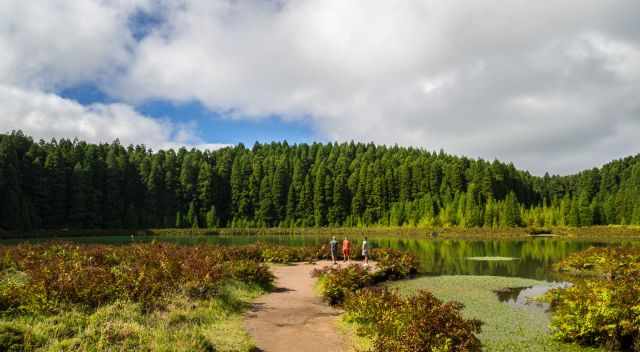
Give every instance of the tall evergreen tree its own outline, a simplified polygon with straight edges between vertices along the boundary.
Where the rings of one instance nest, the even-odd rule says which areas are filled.
[[[600,224],[640,224],[640,155],[617,160],[598,168],[567,176],[535,176],[500,161],[488,162],[410,148],[378,146],[373,144],[345,143],[289,145],[285,143],[256,144],[250,150],[241,145],[210,151],[180,149],[154,152],[142,146],[122,147],[118,141],[108,144],[93,144],[65,139],[34,143],[31,138],[16,132],[0,135],[0,231],[26,231],[30,229],[77,227],[92,228],[219,226],[328,226],[381,225],[502,227],[515,226],[584,226]]]

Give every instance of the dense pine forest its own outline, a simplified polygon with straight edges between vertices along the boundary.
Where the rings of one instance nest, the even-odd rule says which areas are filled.
[[[147,228],[296,226],[302,227],[349,226],[448,226],[496,228],[522,226],[586,226],[598,224],[640,224],[640,155],[614,161],[606,165],[569,176],[536,176],[499,161],[477,160],[413,148],[355,143],[304,144],[290,145],[286,143],[256,144],[250,148],[240,145],[213,151],[187,150],[152,151],[144,146],[123,146],[117,141],[110,144],[91,144],[75,140],[36,141],[20,132],[0,135],[0,230],[21,232],[40,229],[85,228]]]

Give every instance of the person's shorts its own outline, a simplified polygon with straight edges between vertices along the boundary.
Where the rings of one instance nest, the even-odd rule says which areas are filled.
[[[362,252],[362,256],[368,256],[368,250],[363,250]]]

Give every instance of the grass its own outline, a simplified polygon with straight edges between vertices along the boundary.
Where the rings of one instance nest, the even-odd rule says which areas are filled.
[[[349,348],[347,352],[356,352],[369,351],[372,349],[373,345],[371,338],[357,334],[354,324],[345,320],[343,314],[343,319],[339,319],[337,323],[337,327],[340,333],[345,337],[347,342],[346,344]]]
[[[466,306],[463,312],[466,318],[476,318],[483,321],[482,332],[479,337],[485,347],[486,351],[528,351],[532,352],[547,351],[571,352],[576,351],[598,351],[575,345],[564,344],[553,340],[548,332],[549,318],[548,314],[536,307],[522,306],[514,306],[499,302],[494,291],[510,287],[522,287],[545,284],[540,281],[518,278],[483,276],[440,276],[438,277],[425,277],[393,283],[389,286],[397,288],[403,293],[410,294],[419,289],[426,289],[434,293],[437,297],[446,301],[454,300],[462,303]]]
[[[36,315],[4,316],[0,317],[0,332],[3,326],[17,327],[17,342],[23,346],[14,350],[19,351],[114,351],[127,350],[150,351],[220,351],[239,352],[255,350],[255,344],[244,329],[242,315],[251,300],[263,293],[261,288],[230,280],[223,287],[220,294],[211,299],[199,300],[190,299],[183,295],[174,295],[164,309],[147,313],[143,311],[141,304],[128,301],[117,301],[86,312],[78,307],[72,307],[68,310],[56,315]],[[0,333],[0,340],[8,335],[4,330],[4,334]]]

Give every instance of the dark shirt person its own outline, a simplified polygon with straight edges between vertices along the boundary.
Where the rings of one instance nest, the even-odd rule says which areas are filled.
[[[333,264],[336,264],[338,262],[336,261],[337,255],[337,245],[338,243],[334,235],[332,239],[330,242],[330,249],[331,257]]]

